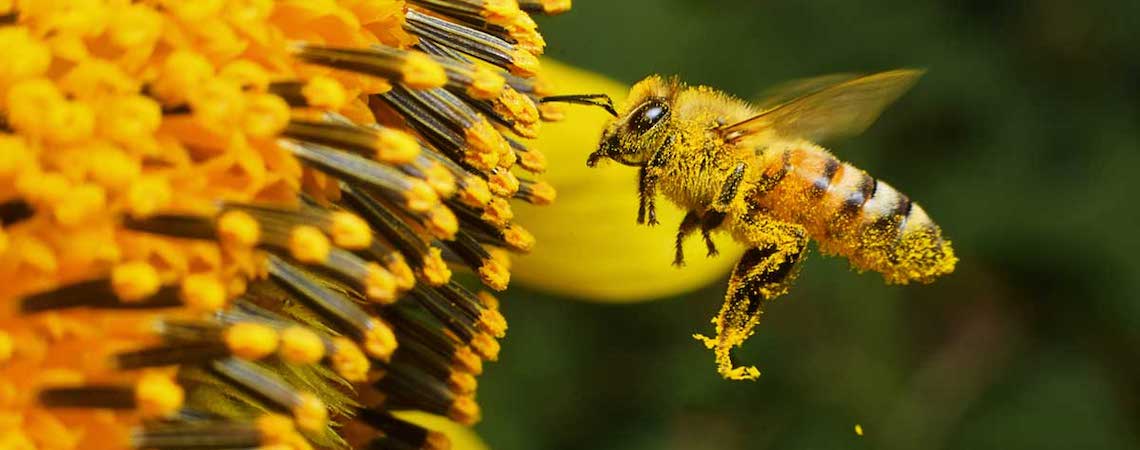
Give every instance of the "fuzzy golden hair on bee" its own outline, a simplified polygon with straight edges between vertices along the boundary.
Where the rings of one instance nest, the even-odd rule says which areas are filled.
[[[787,292],[797,274],[810,240],[816,240],[824,253],[846,257],[855,269],[880,272],[888,283],[929,282],[952,271],[957,261],[949,242],[923,208],[886,183],[836,158],[816,142],[859,134],[887,107],[915,83],[922,71],[896,70],[863,76],[832,75],[790,83],[772,92],[769,100],[753,105],[707,86],[689,86],[677,79],[653,75],[635,84],[613,120],[603,130],[598,149],[588,156],[587,166],[608,160],[639,168],[637,223],[656,225],[655,200],[660,194],[687,212],[676,235],[674,265],[683,266],[682,242],[699,229],[711,256],[717,254],[711,235],[722,231],[749,247],[733,272],[722,309],[714,320],[716,337],[694,336],[714,351],[719,373],[728,379],[755,379],[760,373],[755,367],[736,367],[728,353],[751,335],[767,303]]]

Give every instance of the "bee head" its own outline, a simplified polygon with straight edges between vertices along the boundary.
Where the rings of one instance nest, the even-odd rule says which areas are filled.
[[[663,124],[668,122],[672,113],[671,109],[673,93],[676,92],[676,82],[656,76],[652,76],[634,85],[629,98],[623,108],[603,131],[598,149],[587,158],[587,165],[593,168],[602,158],[611,159],[622,164],[632,166],[645,166],[667,133]]]

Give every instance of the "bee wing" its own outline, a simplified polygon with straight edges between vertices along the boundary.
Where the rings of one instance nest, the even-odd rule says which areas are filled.
[[[909,89],[922,74],[921,70],[903,69],[844,79],[839,74],[794,82],[790,85],[793,91],[806,93],[778,104],[749,119],[721,128],[722,135],[731,140],[770,129],[782,135],[809,139],[817,142],[859,134],[872,124],[886,107]],[[829,81],[832,85],[823,85]]]
[[[757,99],[754,105],[761,110],[767,110],[797,98],[816,93],[826,88],[846,82],[859,77],[864,74],[850,73],[837,73],[788,81],[768,88],[755,97]]]

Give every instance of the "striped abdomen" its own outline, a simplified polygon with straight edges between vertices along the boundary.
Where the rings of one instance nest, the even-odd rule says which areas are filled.
[[[846,163],[840,162],[824,149],[807,143],[790,147],[769,160],[775,162],[765,170],[755,193],[750,196],[761,211],[776,219],[802,225],[819,244],[822,251],[845,256],[858,268],[881,272],[889,282],[928,281],[953,270],[956,259],[948,241],[943,239],[939,228],[920,206],[889,185]]]

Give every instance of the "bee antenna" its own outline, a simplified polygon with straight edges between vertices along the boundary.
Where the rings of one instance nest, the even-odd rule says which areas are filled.
[[[611,97],[605,94],[576,94],[574,95],[568,95],[548,96],[540,99],[540,103],[552,103],[556,102],[595,106],[602,108],[614,117],[619,117]]]

